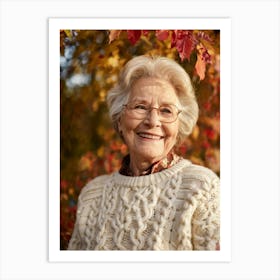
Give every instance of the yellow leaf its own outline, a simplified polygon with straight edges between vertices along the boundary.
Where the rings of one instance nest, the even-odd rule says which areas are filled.
[[[108,65],[112,67],[117,67],[119,64],[118,56],[113,56],[115,57],[109,57],[107,61]]]
[[[72,38],[72,31],[70,30],[64,30],[65,34],[66,32],[67,37]]]
[[[199,132],[199,128],[198,125],[194,125],[196,126],[194,128],[191,135],[194,140],[196,140],[198,138],[200,130]]]
[[[104,152],[104,146],[101,146],[97,151],[97,156],[101,158],[102,156],[103,158]]]

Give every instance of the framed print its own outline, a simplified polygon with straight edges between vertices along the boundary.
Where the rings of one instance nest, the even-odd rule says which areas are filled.
[[[252,279],[280,280],[279,268],[280,246],[279,240],[279,75],[279,0],[246,0],[210,1],[189,0],[185,1],[75,1],[12,1],[2,0],[0,4],[0,150],[0,279],[63,279],[67,280],[86,279],[193,279],[197,280]],[[190,220],[198,228],[207,225],[198,219],[182,219],[188,222],[179,228],[172,223],[165,227],[158,226],[152,221],[167,222],[171,216],[181,217],[179,196],[172,200],[177,193],[185,199],[189,192],[182,189],[186,182],[198,182],[196,176],[186,179],[191,173],[183,172],[174,180],[174,173],[164,181],[171,184],[151,184],[152,188],[145,187],[142,196],[132,188],[122,192],[127,208],[120,207],[120,192],[112,192],[114,184],[108,185],[107,177],[118,172],[136,174],[137,169],[129,164],[122,170],[123,159],[128,153],[118,129],[137,123],[151,124],[151,120],[166,129],[182,120],[181,110],[188,108],[175,99],[162,103],[164,95],[178,90],[165,84],[166,75],[149,80],[143,78],[148,94],[144,97],[150,101],[138,104],[121,103],[125,122],[115,127],[111,118],[108,100],[109,93],[119,83],[119,74],[129,62],[163,56],[179,65],[189,77],[199,106],[199,116],[191,133],[175,153],[186,164],[189,160],[197,170],[207,170],[220,179],[220,250],[216,250],[216,239],[208,239],[211,243],[187,238],[178,251],[178,233],[184,236],[183,228]],[[169,154],[161,160],[141,171],[140,177],[168,173],[177,163],[178,157]],[[77,216],[79,208],[79,196],[85,202],[83,190],[91,190],[100,206],[88,199],[92,211],[83,224]],[[146,197],[160,186],[167,190],[159,200],[167,206],[151,211],[144,207]],[[133,250],[108,250],[112,225],[116,226],[113,249],[120,245],[127,247],[135,235]],[[151,233],[144,243],[138,241],[145,236],[130,229],[151,229],[151,224],[160,234]],[[100,183],[100,179],[105,179],[106,191],[111,199],[100,202]],[[142,150],[149,137],[157,141],[166,135],[152,135],[142,131],[142,138],[146,140],[137,152]],[[105,231],[96,238],[106,218],[110,221]],[[86,225],[88,240],[83,229],[74,233],[75,225]],[[122,215],[124,209],[140,214],[139,219],[134,215]],[[99,227],[92,226],[101,213]],[[197,250],[200,243],[211,250]],[[149,150],[151,157],[161,146]],[[217,205],[217,195],[213,196],[212,205]],[[151,219],[150,223],[140,221],[142,217]],[[169,246],[166,242],[172,236],[173,243]],[[192,244],[195,250],[184,250]],[[123,243],[122,231],[128,239]],[[211,232],[215,234],[218,227],[214,226]],[[132,227],[126,227],[130,221],[134,221]],[[143,84],[137,88],[142,94]],[[79,232],[84,236],[80,239],[76,236]],[[117,244],[117,236],[122,243]]]
[[[230,125],[231,73],[231,20],[227,18],[127,18],[79,19],[49,18],[49,261],[83,261],[102,262],[106,261],[209,262],[229,262],[231,258],[231,205],[230,201],[231,185],[231,130]],[[145,69],[160,56],[158,64],[169,61],[163,73],[158,66],[154,74],[141,74],[143,85],[141,94],[133,77],[128,84],[127,96],[131,96],[135,93],[136,97],[117,105],[116,96],[124,94],[125,88],[119,89],[128,77],[120,81],[121,74],[129,76],[131,71],[141,63]],[[191,101],[184,103],[183,92],[179,79],[189,82],[193,90],[194,99],[198,106],[197,118],[187,136],[182,131],[183,118],[186,114],[187,123],[196,113]],[[163,165],[163,161],[153,160],[148,172],[137,175],[137,159],[147,151],[156,158],[163,158],[156,153],[165,154],[168,165]],[[190,167],[180,173],[183,177],[176,183],[164,183],[157,180],[166,173],[172,178],[173,170],[183,162]],[[135,193],[129,193],[111,180],[118,177],[124,185],[128,181]],[[173,64],[187,72],[186,79],[172,74]],[[172,137],[170,127],[178,121],[178,131],[174,135],[174,143],[167,149]],[[212,191],[215,178],[219,178],[220,183],[219,192],[204,193],[207,188]],[[136,186],[152,177],[151,185],[136,192]],[[152,115],[160,124],[151,129],[144,122],[151,122]],[[114,110],[121,105],[119,114],[128,113],[123,117],[118,117],[114,123]],[[157,137],[159,143],[151,148],[146,142],[155,142]],[[144,94],[146,99],[136,104],[139,95]],[[167,93],[166,77],[172,77],[168,82],[170,88]],[[207,196],[207,200],[200,209],[200,202]],[[197,181],[202,184],[201,190],[196,189]],[[170,96],[170,90],[175,92],[173,100]],[[152,192],[158,183],[160,190]],[[200,232],[207,233],[207,237],[201,237]],[[129,154],[129,164],[124,163]],[[131,125],[135,126],[131,134]],[[160,152],[160,143],[164,143]],[[172,152],[172,160],[168,160]],[[174,192],[170,191],[173,184]],[[111,187],[114,191],[107,192]]]

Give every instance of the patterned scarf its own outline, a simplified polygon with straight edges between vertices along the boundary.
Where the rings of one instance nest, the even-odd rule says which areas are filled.
[[[165,169],[169,168],[179,162],[182,158],[183,157],[178,156],[172,149],[172,151],[168,153],[166,157],[157,162],[153,163],[149,168],[141,173],[140,176],[148,175],[154,173],[159,172]],[[121,167],[119,171],[120,174],[127,176],[134,176],[134,175],[130,167],[130,158],[129,154],[123,158]]]

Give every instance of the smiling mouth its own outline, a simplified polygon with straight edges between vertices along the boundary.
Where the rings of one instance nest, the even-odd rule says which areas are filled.
[[[141,138],[155,140],[160,140],[164,138],[163,136],[155,135],[154,134],[142,133],[141,132],[136,134],[141,137]]]

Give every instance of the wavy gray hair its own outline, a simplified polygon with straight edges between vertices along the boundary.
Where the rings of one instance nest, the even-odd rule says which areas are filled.
[[[109,114],[115,129],[119,134],[118,125],[124,104],[126,104],[128,100],[130,92],[134,82],[139,79],[145,77],[150,77],[162,79],[170,83],[174,88],[180,103],[182,112],[179,115],[179,121],[180,121],[177,141],[177,145],[181,143],[192,131],[198,119],[198,106],[190,77],[182,67],[173,60],[165,57],[155,57],[142,55],[142,56],[135,57],[128,61],[121,72],[117,84],[108,92],[107,101],[109,109]]]

